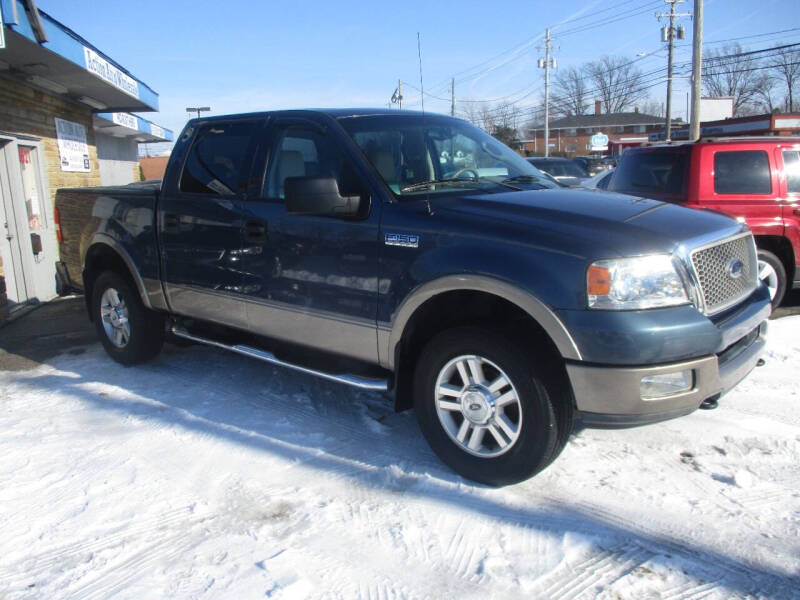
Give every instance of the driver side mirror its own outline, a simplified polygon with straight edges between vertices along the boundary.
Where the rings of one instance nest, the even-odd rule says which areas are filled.
[[[291,214],[325,216],[344,218],[359,216],[362,200],[361,196],[341,196],[336,178],[327,176],[309,176],[305,177],[288,177],[284,183],[284,196],[287,213]]]

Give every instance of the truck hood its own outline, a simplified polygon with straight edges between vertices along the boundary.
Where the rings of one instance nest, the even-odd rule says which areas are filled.
[[[438,199],[431,204],[441,216],[480,228],[482,236],[495,236],[499,239],[526,243],[563,252],[566,246],[574,254],[587,257],[632,256],[651,253],[672,253],[679,245],[695,238],[722,237],[740,229],[740,225],[729,217],[715,213],[687,208],[655,200],[595,190],[562,189],[512,192],[493,194],[476,194]]]

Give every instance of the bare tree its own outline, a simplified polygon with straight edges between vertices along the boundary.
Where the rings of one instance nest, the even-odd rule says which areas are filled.
[[[557,72],[554,81],[550,99],[552,114],[564,116],[568,114],[581,115],[585,114],[590,100],[588,92],[584,67],[578,68],[573,66]]]
[[[487,102],[466,103],[468,107],[462,112],[466,119],[507,144],[511,143],[518,135],[518,129],[520,118],[520,109],[515,103],[499,103],[493,106]]]
[[[640,108],[640,112],[650,116],[665,117],[665,108],[662,101],[649,98],[641,103]]]
[[[796,48],[781,48],[775,50],[775,54],[768,59],[767,64],[771,75],[780,81],[786,88],[785,108],[787,112],[793,112],[796,102],[798,82],[800,82],[800,51]]]
[[[622,112],[647,96],[643,80],[643,74],[633,66],[633,61],[623,57],[603,56],[600,60],[586,63],[585,72],[592,84],[596,89],[596,94],[601,99],[605,113],[613,113]]]
[[[759,97],[759,90],[769,85],[768,75],[764,70],[760,60],[751,55],[744,52],[738,43],[734,43],[716,51],[710,51],[703,65],[703,86],[707,94],[718,97],[727,96],[734,98],[734,116],[749,114],[758,110]]]

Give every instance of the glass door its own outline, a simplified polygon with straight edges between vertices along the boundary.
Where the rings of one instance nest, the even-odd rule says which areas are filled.
[[[36,300],[43,301],[55,296],[54,271],[57,248],[55,241],[51,204],[42,168],[43,148],[39,142],[20,141],[4,139],[0,141],[0,191],[3,201],[4,239],[2,245],[3,272],[6,279],[7,295],[13,310],[14,305]]]

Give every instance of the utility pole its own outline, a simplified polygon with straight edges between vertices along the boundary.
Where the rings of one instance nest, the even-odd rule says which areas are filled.
[[[550,71],[551,67],[555,69],[555,60],[551,61],[551,45],[552,39],[550,35],[550,29],[547,27],[545,38],[545,58],[538,61],[539,68],[544,68],[545,72],[545,112],[544,135],[544,157],[549,156],[549,93]]]
[[[701,70],[702,58],[703,16],[703,0],[694,0],[693,46],[692,61],[692,104],[689,138],[690,141],[694,141],[700,138],[700,108],[702,88],[702,74]]]
[[[669,18],[669,25],[662,28],[662,41],[668,42],[668,63],[667,86],[666,105],[665,128],[665,141],[671,141],[671,101],[673,74],[674,40],[677,34],[678,39],[683,39],[685,34],[682,25],[675,29],[675,19],[679,17],[691,16],[691,13],[675,13],[676,4],[683,2],[685,0],[664,0],[670,7],[670,13],[661,13],[656,15],[659,19],[665,17]]]
[[[451,113],[450,111],[451,116],[455,116],[455,105],[456,101],[455,96],[455,85],[454,78],[451,78]]]

